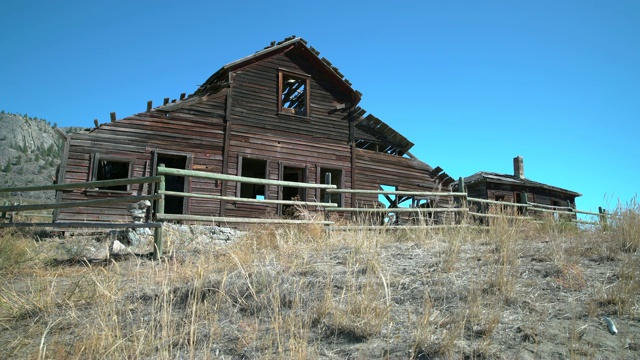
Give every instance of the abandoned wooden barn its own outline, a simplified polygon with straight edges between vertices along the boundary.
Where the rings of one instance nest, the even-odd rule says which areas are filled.
[[[576,209],[575,199],[582,194],[550,185],[530,180],[524,177],[524,160],[520,155],[513,159],[514,174],[501,174],[490,172],[481,171],[464,178],[465,187],[469,197],[482,199],[515,203],[525,203],[541,205],[541,207],[556,208],[569,208]],[[459,186],[457,181],[453,185],[454,192],[458,190]]]
[[[159,164],[168,167],[267,179],[314,183],[322,183],[326,173],[332,173],[332,182],[340,188],[378,190],[382,185],[409,191],[449,191],[453,180],[439,167],[433,168],[410,154],[411,142],[380,120],[358,106],[361,96],[334,66],[300,38],[292,37],[222,67],[192,94],[154,108],[148,103],[148,111],[97,126],[89,131],[68,135],[65,153],[58,176],[58,183],[78,182],[154,175]],[[263,199],[290,199],[296,197],[310,202],[322,198],[320,191],[295,188],[245,184],[168,176],[166,190]],[[267,214],[282,215],[283,206],[167,196],[165,213],[235,217],[263,217]],[[128,213],[121,205],[56,211],[55,221],[127,221]],[[62,202],[102,198],[125,194],[146,194],[154,191],[148,186],[133,185],[57,192],[57,201]],[[333,194],[331,199],[343,207],[370,206],[378,200],[378,195]],[[410,198],[390,199],[393,204]]]

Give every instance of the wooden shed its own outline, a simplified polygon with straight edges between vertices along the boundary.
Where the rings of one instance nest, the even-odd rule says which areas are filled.
[[[469,197],[483,199],[516,203],[522,203],[526,200],[529,203],[538,204],[548,207],[568,207],[576,209],[575,199],[582,194],[525,178],[524,173],[524,159],[520,156],[513,158],[514,170],[514,174],[501,174],[490,172],[481,171],[464,178],[465,187]],[[459,189],[459,185],[456,181],[453,186],[455,191]]]
[[[453,181],[440,167],[433,168],[408,153],[413,144],[382,121],[359,107],[361,96],[334,66],[301,38],[292,37],[220,68],[192,94],[175,100],[165,99],[164,105],[153,108],[149,101],[147,111],[99,125],[89,131],[68,135],[57,182],[61,183],[90,181],[155,175],[159,163],[168,167],[276,180],[312,183],[322,183],[326,173],[332,173],[332,182],[340,188],[378,190],[383,184],[401,190],[448,191]],[[173,191],[263,199],[298,199],[312,201],[321,199],[321,191],[188,178],[167,177],[167,190]],[[235,217],[263,217],[267,215],[283,215],[283,206],[167,196],[165,213]],[[126,221],[129,213],[120,206],[106,206],[102,208],[86,208],[56,211],[54,221]],[[134,185],[57,192],[57,201],[62,202],[102,198],[125,194],[146,194],[155,191],[151,187]],[[333,201],[344,207],[367,206],[378,199],[377,195],[333,194]],[[391,199],[397,203],[408,199]]]

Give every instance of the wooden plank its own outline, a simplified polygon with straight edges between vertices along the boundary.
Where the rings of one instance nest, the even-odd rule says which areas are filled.
[[[134,178],[130,178],[111,180],[106,180],[87,182],[72,183],[48,185],[6,188],[0,188],[0,193],[5,192],[39,191],[46,190],[65,190],[70,189],[93,188],[124,185],[154,183],[159,182],[161,177],[159,176],[153,176],[155,177]]]
[[[322,189],[335,189],[336,185],[329,185],[308,183],[284,181],[280,181],[254,178],[250,178],[232,175],[208,173],[188,170],[166,168],[164,169],[158,169],[158,174],[165,175],[175,175],[189,177],[197,177],[231,181],[243,183],[267,185],[286,186],[303,188]]]
[[[195,221],[199,222],[224,223],[242,223],[265,224],[332,224],[335,222],[329,221],[296,220],[288,219],[277,219],[255,218],[245,218],[235,217],[237,218],[225,217],[199,216],[189,215],[165,214],[158,214],[158,219],[161,220]]]
[[[177,196],[197,198],[210,199],[223,200],[231,202],[240,202],[262,204],[270,204],[293,205],[309,206],[324,207],[337,207],[338,205],[334,203],[318,202],[295,201],[287,200],[276,200],[243,198],[228,196],[209,195],[190,193],[165,191],[161,193],[163,194],[173,196]]]
[[[497,205],[513,207],[530,207],[530,205],[528,204],[512,203],[513,202],[500,201],[490,200],[475,198],[467,197],[467,201],[470,202],[484,203]]]
[[[466,208],[346,208],[338,207],[334,208],[328,208],[324,210],[329,212],[340,211],[345,212],[368,213],[393,213],[406,212],[427,214],[431,213],[450,212],[467,212],[470,210]]]
[[[435,196],[458,197],[466,197],[466,193],[454,192],[435,192],[413,191],[402,191],[380,190],[368,190],[346,189],[327,189],[327,192],[332,193],[343,193],[366,194],[383,194],[390,195],[413,196]]]
[[[54,209],[71,208],[83,206],[84,207],[96,205],[101,205],[119,203],[135,202],[145,200],[156,200],[162,197],[159,195],[150,195],[146,196],[129,196],[105,199],[89,200],[74,202],[69,202],[46,204],[19,205],[5,206],[0,206],[0,212],[28,211],[33,210],[43,210]]]
[[[468,228],[487,229],[486,226],[469,225],[463,224],[461,225],[354,225],[334,226],[330,226],[327,228],[331,231],[342,231],[365,230],[418,230],[441,229],[464,228]]]
[[[49,223],[0,223],[0,228],[16,227],[21,228],[27,228],[31,227],[42,228],[60,229],[75,228],[87,229],[98,228],[119,229],[124,228],[157,228],[162,226],[162,223],[155,222],[153,223],[115,223],[93,222],[51,222]]]

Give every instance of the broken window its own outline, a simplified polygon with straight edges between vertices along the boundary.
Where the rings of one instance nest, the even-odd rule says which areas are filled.
[[[331,173],[331,184],[337,186],[337,188],[342,188],[342,170],[338,169],[331,169],[321,168],[320,172],[320,176],[319,183],[325,184],[326,175]],[[330,202],[333,203],[338,204],[338,206],[342,206],[342,193],[330,193]],[[326,190],[321,188],[320,195],[320,201],[323,202],[325,201]]]
[[[279,104],[279,112],[288,113],[308,117],[309,115],[309,77],[300,75],[295,75],[284,72],[279,72],[279,96],[278,100]]]
[[[92,181],[112,180],[129,178],[131,171],[131,160],[127,159],[121,159],[97,156],[95,156]],[[129,185],[102,186],[96,187],[99,190],[122,191],[129,191]]]
[[[503,195],[495,195],[495,201],[501,201],[501,202],[505,201],[505,196]]]
[[[262,159],[244,158],[240,158],[240,169],[239,176],[266,179],[267,175],[267,161]],[[266,186],[258,184],[240,183],[240,197],[244,198],[261,199],[266,199]]]

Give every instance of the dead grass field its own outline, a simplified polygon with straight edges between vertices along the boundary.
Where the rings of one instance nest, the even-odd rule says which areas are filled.
[[[100,261],[87,261],[74,254],[74,238],[34,240],[31,235],[10,230],[0,232],[0,358],[49,359],[393,359],[640,359],[640,214],[636,204],[618,211],[619,219],[604,229],[582,229],[550,221],[536,224],[497,218],[490,227],[476,228],[326,232],[318,226],[263,226],[254,228],[243,237],[227,243],[203,241],[192,233],[166,231],[166,256],[159,262],[135,255],[113,257]],[[612,318],[619,333],[610,334],[602,316]]]

